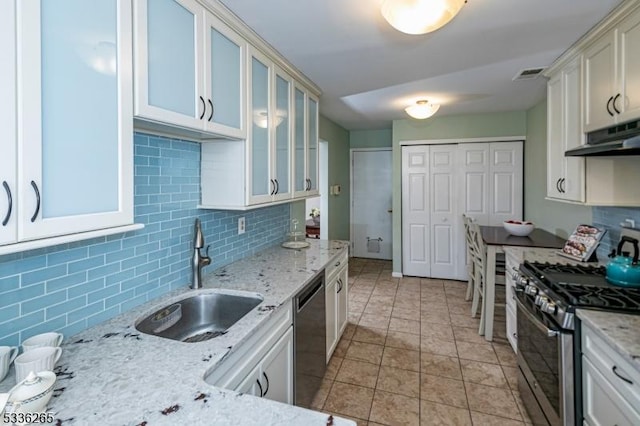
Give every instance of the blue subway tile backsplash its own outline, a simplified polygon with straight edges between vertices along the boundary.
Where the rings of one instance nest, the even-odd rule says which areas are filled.
[[[606,229],[607,231],[597,251],[598,256],[601,261],[606,259],[611,250],[617,246],[620,238],[620,230],[621,224],[627,219],[631,219],[635,221],[635,227],[640,229],[640,208],[634,207],[594,207],[592,211],[594,225]]]
[[[282,241],[289,228],[289,206],[285,204],[243,212],[204,210],[196,208],[200,198],[200,144],[192,142],[136,133],[134,139],[135,154],[134,201],[135,222],[146,224],[143,230],[0,256],[0,345],[17,345],[32,335],[47,331],[59,331],[68,336],[74,334],[191,282],[190,258],[192,253],[194,220],[201,218],[206,243],[211,245],[212,264],[205,269],[206,273]],[[237,220],[243,216],[246,220],[246,233],[237,236]]]

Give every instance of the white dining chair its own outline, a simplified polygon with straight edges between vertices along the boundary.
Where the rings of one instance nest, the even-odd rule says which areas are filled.
[[[467,292],[466,290],[465,300],[470,301],[473,294],[473,290],[475,277],[473,255],[472,251],[473,249],[473,236],[472,236],[470,224],[473,220],[473,218],[464,214],[462,214],[465,235],[466,257],[466,267],[468,279]]]

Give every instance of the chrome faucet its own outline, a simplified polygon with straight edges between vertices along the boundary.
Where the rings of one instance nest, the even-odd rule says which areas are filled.
[[[210,246],[206,246],[206,251],[204,257],[201,253],[201,250],[204,246],[204,237],[202,231],[200,219],[196,218],[195,223],[194,253],[193,255],[192,264],[193,280],[191,286],[192,289],[198,289],[202,288],[202,279],[201,274],[202,268],[210,264],[212,259],[208,255]]]

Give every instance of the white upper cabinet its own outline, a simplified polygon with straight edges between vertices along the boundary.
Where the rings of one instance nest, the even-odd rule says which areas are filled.
[[[16,162],[17,158],[16,114],[15,110],[16,96],[15,63],[13,59],[15,55],[15,3],[11,1],[2,1],[0,5],[0,52],[3,52],[3,57],[11,59],[4,62],[0,69],[0,114],[0,171],[0,245],[14,243],[17,239],[16,199],[17,193]]]
[[[318,194],[319,182],[318,176],[319,162],[319,152],[318,129],[319,122],[318,101],[315,97],[297,85],[294,90],[294,122],[293,126],[294,148],[293,156],[294,180],[294,198],[306,197]]]
[[[131,71],[132,67],[131,36],[131,2],[124,0],[103,0],[88,2],[73,0],[48,1],[24,0],[17,3],[17,107],[18,184],[13,196],[13,205],[17,210],[18,239],[22,241],[83,232],[132,224],[133,220],[133,148]]]
[[[291,133],[292,135],[291,122],[292,110],[291,106],[292,100],[292,81],[285,73],[276,67],[274,74],[274,112],[275,114],[273,126],[274,138],[272,149],[274,159],[272,163],[272,179],[275,181],[276,187],[274,194],[274,200],[290,199],[292,195],[291,180],[292,164],[291,160],[292,142]]]
[[[548,83],[547,92],[548,96],[547,125],[547,197],[559,200],[579,202],[585,202],[585,159],[578,157],[565,157],[564,152],[583,144],[584,134],[582,130],[581,113],[581,57],[578,56],[564,66]]]
[[[199,3],[194,0],[141,0],[134,2],[135,28],[135,114],[137,118],[151,123],[191,130],[198,134],[211,133],[216,135],[238,138],[244,137],[244,63],[246,44],[243,39],[217,19]]]
[[[636,9],[614,27],[585,49],[584,54],[584,130],[588,132],[620,123],[640,118],[640,59],[637,52],[640,47],[640,9]]]

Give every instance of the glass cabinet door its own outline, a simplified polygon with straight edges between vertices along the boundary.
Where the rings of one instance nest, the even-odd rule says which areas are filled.
[[[18,121],[24,153],[20,163],[19,239],[39,238],[131,224],[133,220],[133,186],[131,52],[131,11],[129,1],[101,0],[88,2],[81,0],[43,0],[39,2],[19,2],[18,15],[21,43],[18,67],[18,94],[22,101],[18,110]]]
[[[250,101],[251,121],[249,143],[250,168],[249,173],[250,192],[249,197],[249,204],[253,204],[270,201],[272,194],[275,190],[275,184],[270,177],[270,135],[269,122],[270,118],[269,101],[269,69],[266,58],[259,57],[255,51],[250,58],[251,66],[250,72],[251,78]]]
[[[307,184],[306,167],[305,163],[306,157],[306,140],[305,142],[306,129],[305,93],[296,87],[294,98],[294,190],[296,196],[306,195]]]
[[[244,115],[244,70],[246,42],[237,34],[228,28],[209,13],[207,13],[207,39],[206,62],[209,66],[207,74],[206,91],[207,95],[206,100],[208,110],[205,117],[206,129],[214,133],[240,138],[245,138]]]
[[[136,54],[135,69],[136,87],[135,112],[137,116],[174,124],[191,128],[204,128],[206,114],[210,111],[205,99],[202,80],[201,35],[204,10],[195,0],[141,0],[134,2],[136,18]]]
[[[309,180],[308,191],[312,193],[318,193],[318,111],[318,101],[308,96],[308,140],[307,163],[307,177]]]
[[[272,123],[275,128],[275,142],[274,147],[275,153],[274,168],[275,166],[274,177],[276,184],[276,193],[274,198],[279,199],[283,199],[290,198],[291,194],[290,181],[291,147],[290,131],[291,115],[290,107],[291,91],[291,83],[289,79],[280,74],[276,74],[275,93],[275,116]]]

